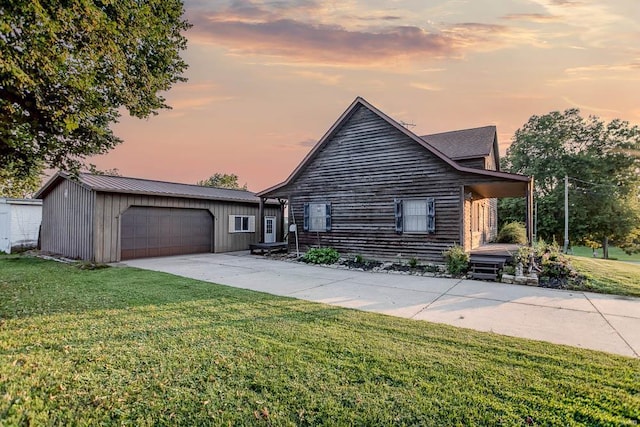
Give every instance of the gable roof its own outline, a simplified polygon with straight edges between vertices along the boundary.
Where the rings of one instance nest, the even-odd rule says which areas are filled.
[[[439,150],[451,159],[457,160],[473,158],[486,157],[492,154],[492,149],[496,140],[497,131],[495,126],[487,126],[483,127],[445,132],[421,136],[422,139]]]
[[[524,182],[528,182],[531,178],[527,176],[497,171],[486,170],[467,167],[460,165],[446,155],[439,149],[428,143],[420,137],[404,127],[368,102],[363,97],[357,97],[352,103],[324,135],[294,170],[286,180],[281,183],[256,193],[257,196],[262,197],[291,183],[316,156],[324,145],[328,143],[331,139],[349,119],[360,106],[364,107],[368,109],[399,131],[430,152],[435,156],[456,170],[462,172],[483,176],[491,176],[500,179],[510,180]]]
[[[209,187],[187,184],[151,180],[119,176],[97,175],[86,173],[80,173],[75,181],[70,173],[60,171],[53,177],[36,193],[35,197],[43,198],[61,181],[65,179],[72,180],[87,189],[98,192],[166,196],[184,198],[189,198],[250,203],[259,203],[259,198],[253,193],[248,191]]]

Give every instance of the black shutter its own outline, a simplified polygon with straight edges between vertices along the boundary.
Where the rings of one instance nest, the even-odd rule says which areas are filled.
[[[309,231],[309,203],[304,203],[303,218],[303,231]]]
[[[401,233],[403,232],[403,217],[402,215],[403,211],[403,207],[402,200],[396,199],[394,200],[395,208],[395,222],[396,232],[400,234]]]
[[[326,205],[325,203],[325,211],[326,227],[326,231],[331,231],[332,225],[331,207],[331,203],[327,203]]]
[[[427,232],[430,233],[434,233],[435,231],[435,200],[433,197],[429,197],[428,199],[427,197]]]

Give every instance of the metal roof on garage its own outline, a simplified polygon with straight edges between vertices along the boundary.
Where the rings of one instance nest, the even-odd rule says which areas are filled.
[[[188,198],[251,203],[259,203],[260,198],[250,191],[210,187],[188,184],[143,179],[127,177],[81,173],[76,177],[66,172],[59,172],[54,176],[36,193],[35,198],[43,198],[62,180],[66,179],[74,181],[86,188],[98,192],[133,194]]]

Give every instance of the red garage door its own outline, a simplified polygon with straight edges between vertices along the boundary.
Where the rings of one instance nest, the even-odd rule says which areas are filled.
[[[122,214],[121,221],[121,260],[138,258],[212,252],[213,248],[213,223],[211,214],[207,210],[195,209],[165,208],[148,207],[131,207]]]

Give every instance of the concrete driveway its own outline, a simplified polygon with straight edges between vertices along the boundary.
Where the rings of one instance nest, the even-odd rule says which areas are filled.
[[[566,291],[468,280],[422,277],[407,275],[376,273],[316,266],[266,259],[243,252],[227,254],[205,254],[133,260],[123,263],[129,266],[158,271],[220,284],[350,308],[407,318],[441,323],[495,333],[538,340],[636,357],[640,355],[640,299],[583,292]]]

